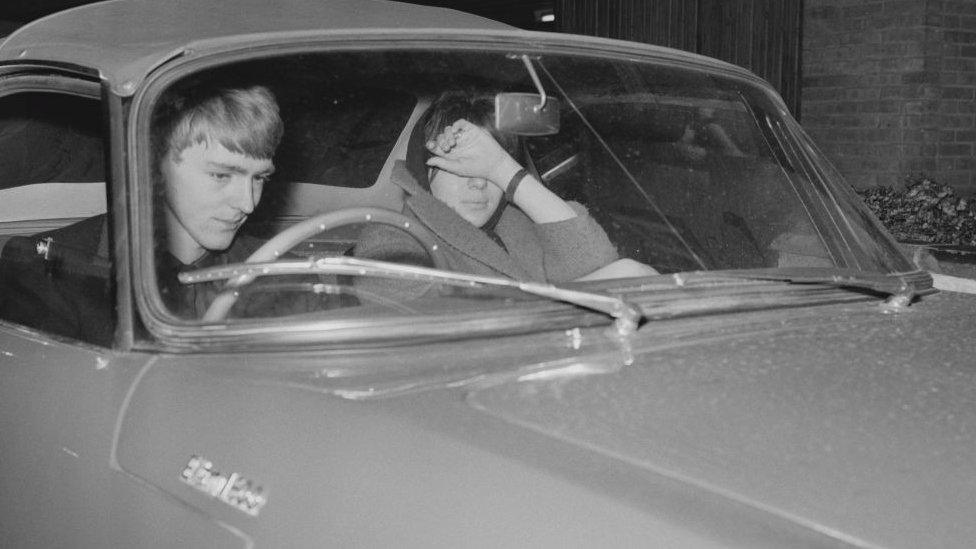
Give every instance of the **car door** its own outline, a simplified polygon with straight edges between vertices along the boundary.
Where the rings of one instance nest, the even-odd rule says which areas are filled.
[[[106,175],[107,127],[99,82],[71,73],[34,69],[0,75],[0,392],[0,509],[0,547],[110,546],[123,522],[117,519],[142,507],[134,503],[146,497],[145,490],[112,466],[116,418],[149,355],[128,353],[115,343],[116,311],[114,289],[118,258],[112,257],[112,232]]]

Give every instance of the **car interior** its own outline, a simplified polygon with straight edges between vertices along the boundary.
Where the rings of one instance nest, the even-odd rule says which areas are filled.
[[[816,264],[830,264],[830,255],[812,234],[810,225],[797,230],[795,219],[805,219],[803,212],[769,209],[767,205],[798,204],[785,182],[799,176],[788,163],[775,160],[765,133],[756,127],[756,117],[733,92],[711,92],[711,96],[669,95],[669,89],[694,89],[698,82],[665,81],[653,92],[627,93],[627,79],[642,78],[613,67],[594,65],[607,74],[591,74],[572,98],[550,84],[550,94],[563,105],[558,131],[523,137],[524,164],[560,197],[583,203],[612,240],[621,256],[664,272],[781,266],[784,255],[777,247],[798,248]],[[275,158],[276,173],[242,231],[265,240],[309,217],[356,207],[372,207],[401,212],[403,193],[390,179],[393,167],[417,141],[416,124],[436,96],[444,90],[499,90],[533,94],[539,90],[519,62],[495,53],[375,52],[369,54],[302,56],[268,59],[221,67],[189,78],[234,78],[268,85],[277,96],[286,130]],[[42,242],[45,232],[106,212],[102,112],[97,101],[84,97],[30,92],[0,97],[0,247],[0,262],[49,252]],[[341,226],[306,239],[292,254],[350,255],[363,224]],[[56,245],[58,268],[90,273],[90,260],[75,261],[64,247]],[[107,253],[99,272],[109,278]],[[571,62],[564,70],[575,75]]]

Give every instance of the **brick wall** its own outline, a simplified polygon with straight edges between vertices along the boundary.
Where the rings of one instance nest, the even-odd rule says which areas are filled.
[[[962,194],[976,195],[976,13],[976,0],[806,0],[804,8],[803,69],[801,122],[854,187],[901,184],[906,176],[926,176],[953,186]]]

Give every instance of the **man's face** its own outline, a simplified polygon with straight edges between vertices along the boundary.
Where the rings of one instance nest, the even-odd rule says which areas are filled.
[[[166,215],[170,252],[183,263],[191,263],[203,256],[206,251],[220,251],[229,247],[240,227],[259,202],[264,185],[274,169],[271,159],[258,159],[228,150],[213,139],[191,145],[179,153],[170,153],[163,159],[161,168],[166,194]]]

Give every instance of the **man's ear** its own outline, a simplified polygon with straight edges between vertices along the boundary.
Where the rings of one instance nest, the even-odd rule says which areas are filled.
[[[168,148],[166,153],[160,158],[159,163],[159,168],[161,172],[162,167],[165,162],[170,162],[173,164],[180,164],[182,161],[182,153],[185,148],[175,151],[171,148]]]

